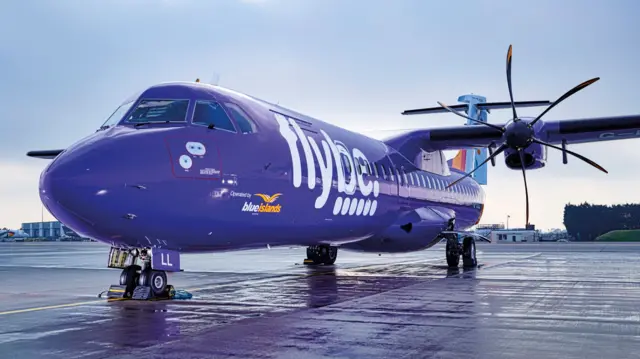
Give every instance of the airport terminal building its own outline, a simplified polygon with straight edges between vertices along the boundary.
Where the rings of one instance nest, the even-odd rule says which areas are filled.
[[[38,222],[22,223],[22,230],[27,233],[33,238],[47,238],[51,239],[63,237],[79,237],[78,235],[59,221],[50,221],[46,222]]]

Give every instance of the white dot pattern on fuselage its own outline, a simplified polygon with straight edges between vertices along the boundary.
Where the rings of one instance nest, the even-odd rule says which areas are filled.
[[[351,200],[351,199],[347,197],[347,198],[344,199],[341,212],[341,215],[346,215],[349,209],[350,204]]]
[[[357,199],[352,199],[350,208],[349,209],[349,215],[354,215],[355,212],[357,207],[358,201]]]
[[[338,215],[342,209],[343,199],[342,197],[337,197],[334,206],[333,213],[334,215]]]
[[[351,198],[347,197],[348,198],[337,197],[334,204],[333,213],[335,215],[350,215],[364,216],[368,215],[373,216],[377,209],[377,200]]]
[[[356,211],[356,215],[359,216],[363,213],[364,205],[364,199],[359,199]]]

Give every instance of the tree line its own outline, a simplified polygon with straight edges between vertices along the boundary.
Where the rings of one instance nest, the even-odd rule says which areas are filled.
[[[640,204],[602,205],[590,204],[586,202],[578,205],[566,204],[564,210],[564,224],[569,235],[576,241],[593,241],[599,236],[612,230],[619,230],[640,229]]]

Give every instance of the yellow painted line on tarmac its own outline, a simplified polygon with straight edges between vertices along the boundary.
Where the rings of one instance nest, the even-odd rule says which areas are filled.
[[[45,310],[63,308],[79,306],[97,303],[105,301],[103,300],[94,300],[92,301],[80,302],[64,304],[47,306],[29,308],[23,309],[15,310],[0,312],[0,316],[3,315],[16,314],[29,312]]]

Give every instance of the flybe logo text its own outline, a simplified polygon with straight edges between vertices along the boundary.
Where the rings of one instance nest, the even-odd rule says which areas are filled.
[[[322,150],[314,138],[310,136],[306,136],[296,121],[274,112],[276,120],[279,125],[279,132],[288,144],[292,161],[293,186],[297,188],[302,187],[302,160],[298,145],[299,141],[306,163],[307,185],[309,189],[314,189],[317,183],[316,178],[316,160],[319,168],[322,190],[314,204],[316,209],[322,209],[327,204],[334,179],[334,164],[336,169],[338,193],[344,195],[336,198],[333,208],[333,215],[374,215],[377,208],[377,198],[379,194],[379,183],[376,179],[365,180],[362,171],[355,171],[356,167],[360,165],[360,161],[370,163],[363,152],[357,148],[353,148],[351,152],[342,143],[332,140],[324,130],[319,130],[324,139],[321,140]],[[342,161],[348,161],[351,171],[345,171],[346,164]],[[363,198],[351,198],[358,193]]]

